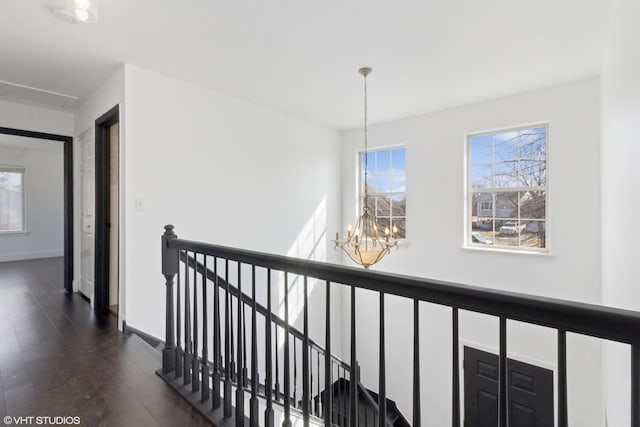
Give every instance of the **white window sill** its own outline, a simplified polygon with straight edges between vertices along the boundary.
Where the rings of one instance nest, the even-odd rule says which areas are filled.
[[[492,247],[489,245],[478,246],[474,245],[464,245],[462,249],[476,252],[499,253],[507,254],[526,255],[531,256],[554,257],[548,250],[542,251],[533,251],[521,250],[498,247]]]
[[[31,234],[31,232],[29,231],[2,231],[4,232],[0,232],[0,238],[3,237],[7,237],[26,236]]]

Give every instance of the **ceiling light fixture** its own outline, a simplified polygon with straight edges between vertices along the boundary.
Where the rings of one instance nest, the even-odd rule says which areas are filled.
[[[368,67],[359,68],[359,72],[364,78],[364,143],[363,162],[364,182],[363,213],[356,219],[354,231],[349,224],[345,239],[340,239],[340,234],[336,232],[335,244],[334,248],[341,248],[355,262],[367,268],[381,260],[393,248],[397,248],[400,241],[397,237],[398,230],[395,224],[391,231],[387,225],[382,231],[378,225],[376,217],[369,212],[368,185],[367,179],[368,169],[368,158],[367,154],[368,146],[367,119],[367,77],[373,70]]]
[[[64,6],[55,9],[54,12],[58,17],[68,22],[91,23],[96,23],[98,17],[97,0],[66,0]]]

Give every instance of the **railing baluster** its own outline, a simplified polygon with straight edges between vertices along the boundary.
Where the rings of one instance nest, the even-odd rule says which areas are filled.
[[[500,325],[499,330],[499,384],[498,399],[499,403],[498,410],[499,415],[498,419],[499,423],[499,427],[507,427],[507,400],[508,396],[507,389],[507,343],[506,322],[506,318],[501,316],[499,321]]]
[[[265,322],[265,350],[266,360],[265,364],[266,368],[265,387],[266,406],[265,413],[265,427],[274,427],[274,417],[272,391],[273,384],[272,371],[272,317],[271,275],[271,270],[267,268],[267,312]],[[277,343],[276,345],[276,353],[277,351]]]
[[[280,401],[280,394],[279,371],[279,350],[278,335],[279,333],[277,324],[274,325],[275,345],[275,377],[274,396],[276,401]]]
[[[192,368],[192,392],[196,392],[199,391],[199,372],[198,349],[198,314],[197,291],[197,253],[194,251],[193,256],[194,267],[193,265],[193,345]]]
[[[220,362],[221,358],[220,333],[220,321],[219,298],[219,292],[220,292],[217,267],[218,263],[217,257],[213,257],[214,265],[213,269],[214,275],[214,298],[213,307],[214,311],[213,318],[214,339],[213,362],[212,391],[212,409],[216,409],[220,407],[221,403],[220,397],[220,376],[221,366]]]
[[[180,259],[180,255],[183,251],[178,251],[178,267],[177,278],[176,301],[176,330],[177,340],[176,349],[175,372],[176,379],[182,375],[183,367],[183,353],[181,345],[181,288]]]
[[[250,421],[252,427],[256,427],[259,425],[258,402],[257,391],[258,393],[258,374],[257,335],[257,313],[256,290],[256,276],[255,265],[252,265],[252,333],[251,356],[251,390],[250,413]]]
[[[231,395],[233,362],[231,355],[231,342],[232,338],[230,337],[232,322],[230,310],[230,301],[229,272],[229,260],[225,258],[225,280],[226,284],[225,295],[225,378],[223,392],[224,418],[229,418],[232,414],[232,399]]]
[[[304,335],[302,345],[302,373],[303,377],[302,382],[302,400],[303,424],[305,427],[309,425],[310,415],[310,369],[309,358],[308,313],[308,280],[307,276],[304,276],[303,287],[303,333]]]
[[[460,427],[460,389],[459,366],[459,330],[458,307],[452,307],[452,384],[452,427]]]
[[[191,376],[190,369],[192,366],[192,351],[191,324],[190,299],[189,276],[189,261],[188,263],[189,253],[185,251],[186,258],[185,261],[185,314],[184,318],[185,328],[185,343],[184,362],[183,383],[186,385],[191,383]]]
[[[298,404],[297,399],[297,350],[296,337],[294,334],[293,339],[293,368],[294,372],[293,389],[293,408],[297,408]]]
[[[414,345],[413,364],[413,426],[421,426],[421,413],[420,409],[421,391],[420,368],[420,350],[419,327],[419,302],[416,298],[414,301],[414,340],[413,347]]]
[[[173,231],[174,227],[168,224],[162,237],[162,272],[165,278],[165,284],[166,302],[165,307],[166,311],[165,316],[166,323],[165,330],[165,345],[162,354],[162,370],[163,374],[167,374],[175,369],[175,362],[176,350],[174,324],[174,277],[178,271],[179,266],[179,262],[176,258],[177,250],[168,248],[169,240],[178,238]]]
[[[631,374],[631,427],[640,427],[640,344],[634,343],[631,347],[631,368],[630,366]]]
[[[247,387],[248,383],[248,375],[247,352],[247,344],[246,321],[246,306],[243,301],[242,306],[242,311],[243,343],[243,350],[242,354],[243,356],[242,387]],[[240,294],[240,295],[242,299],[242,294]]]
[[[558,427],[568,427],[567,386],[567,369],[566,346],[566,330],[560,328],[557,332],[558,336],[557,337],[558,342],[557,346],[558,368]]]
[[[314,401],[315,413],[315,415],[319,417],[321,416],[320,409],[320,401],[321,397],[320,384],[320,351],[316,351],[317,361],[317,388],[316,393],[317,391],[316,397]]]
[[[284,414],[283,427],[291,427],[292,424],[290,414],[290,398],[291,394],[290,385],[290,371],[289,324],[288,279],[288,273],[284,271],[284,295],[285,313],[284,350],[284,368],[283,366],[284,374]]]
[[[350,379],[350,391],[349,395],[350,405],[349,415],[351,423],[350,426],[358,426],[358,398],[357,394],[358,378],[358,373],[356,353],[356,290],[355,286],[351,286],[351,359],[350,364],[351,368]]]
[[[209,376],[208,353],[208,330],[207,291],[207,257],[205,254],[203,263],[204,269],[202,276],[202,322],[203,324],[202,341],[201,383],[202,401],[206,401],[209,397]]]
[[[244,369],[242,356],[244,352],[244,332],[242,326],[244,321],[243,316],[244,311],[243,308],[244,304],[242,298],[242,279],[241,268],[242,264],[238,260],[237,265],[238,269],[237,276],[238,302],[237,300],[237,347],[238,363],[237,370],[236,393],[236,425],[243,425],[242,421],[244,418],[244,392],[243,388],[244,382]]]
[[[332,399],[333,393],[330,389],[332,385],[331,343],[331,323],[330,319],[331,313],[330,281],[326,281],[325,296],[325,351],[325,386],[323,407],[324,417],[324,423],[325,427],[331,427],[332,421]]]
[[[229,326],[230,330],[230,354],[231,360],[230,364],[231,368],[231,377],[232,384],[236,379],[236,374],[235,351],[235,345],[234,322],[234,317],[233,306],[234,304],[233,299],[233,295],[229,293],[229,300],[230,322]]]
[[[379,349],[379,379],[378,402],[378,411],[379,427],[386,427],[387,416],[386,397],[386,362],[385,339],[385,294],[380,291],[379,300]]]

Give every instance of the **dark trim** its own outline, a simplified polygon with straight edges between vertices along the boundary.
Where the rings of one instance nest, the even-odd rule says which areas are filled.
[[[443,281],[365,270],[365,269],[275,255],[179,239],[171,239],[167,244],[168,248],[192,251],[221,258],[294,274],[310,276],[316,279],[334,282],[370,290],[487,314],[558,329],[629,344],[640,344],[640,313],[635,311],[498,290]]]
[[[159,348],[160,345],[164,346],[165,341],[157,338],[147,333],[142,331],[123,322],[123,334],[133,334],[137,335],[142,339],[148,344],[150,345],[155,349]]]
[[[19,136],[46,140],[64,142],[63,149],[64,213],[64,288],[67,293],[73,293],[73,282],[74,274],[73,267],[74,263],[73,254],[73,208],[74,204],[73,195],[73,137],[4,127],[0,127],[0,134]]]
[[[112,125],[119,122],[119,106],[117,105],[95,121],[95,227],[94,310],[102,314],[107,314],[109,303],[109,257],[110,235],[109,230],[111,225],[110,212],[110,164],[109,129]]]

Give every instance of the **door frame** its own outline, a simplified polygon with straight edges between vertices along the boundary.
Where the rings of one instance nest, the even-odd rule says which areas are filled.
[[[94,285],[94,310],[101,314],[107,314],[109,302],[110,229],[111,224],[110,213],[110,157],[109,128],[114,124],[120,122],[119,111],[119,105],[117,105],[95,120],[95,230]]]
[[[0,127],[0,134],[19,136],[52,141],[63,142],[63,166],[64,230],[64,288],[67,294],[73,293],[74,266],[73,251],[73,208],[74,204],[73,195],[73,137],[14,128]]]

